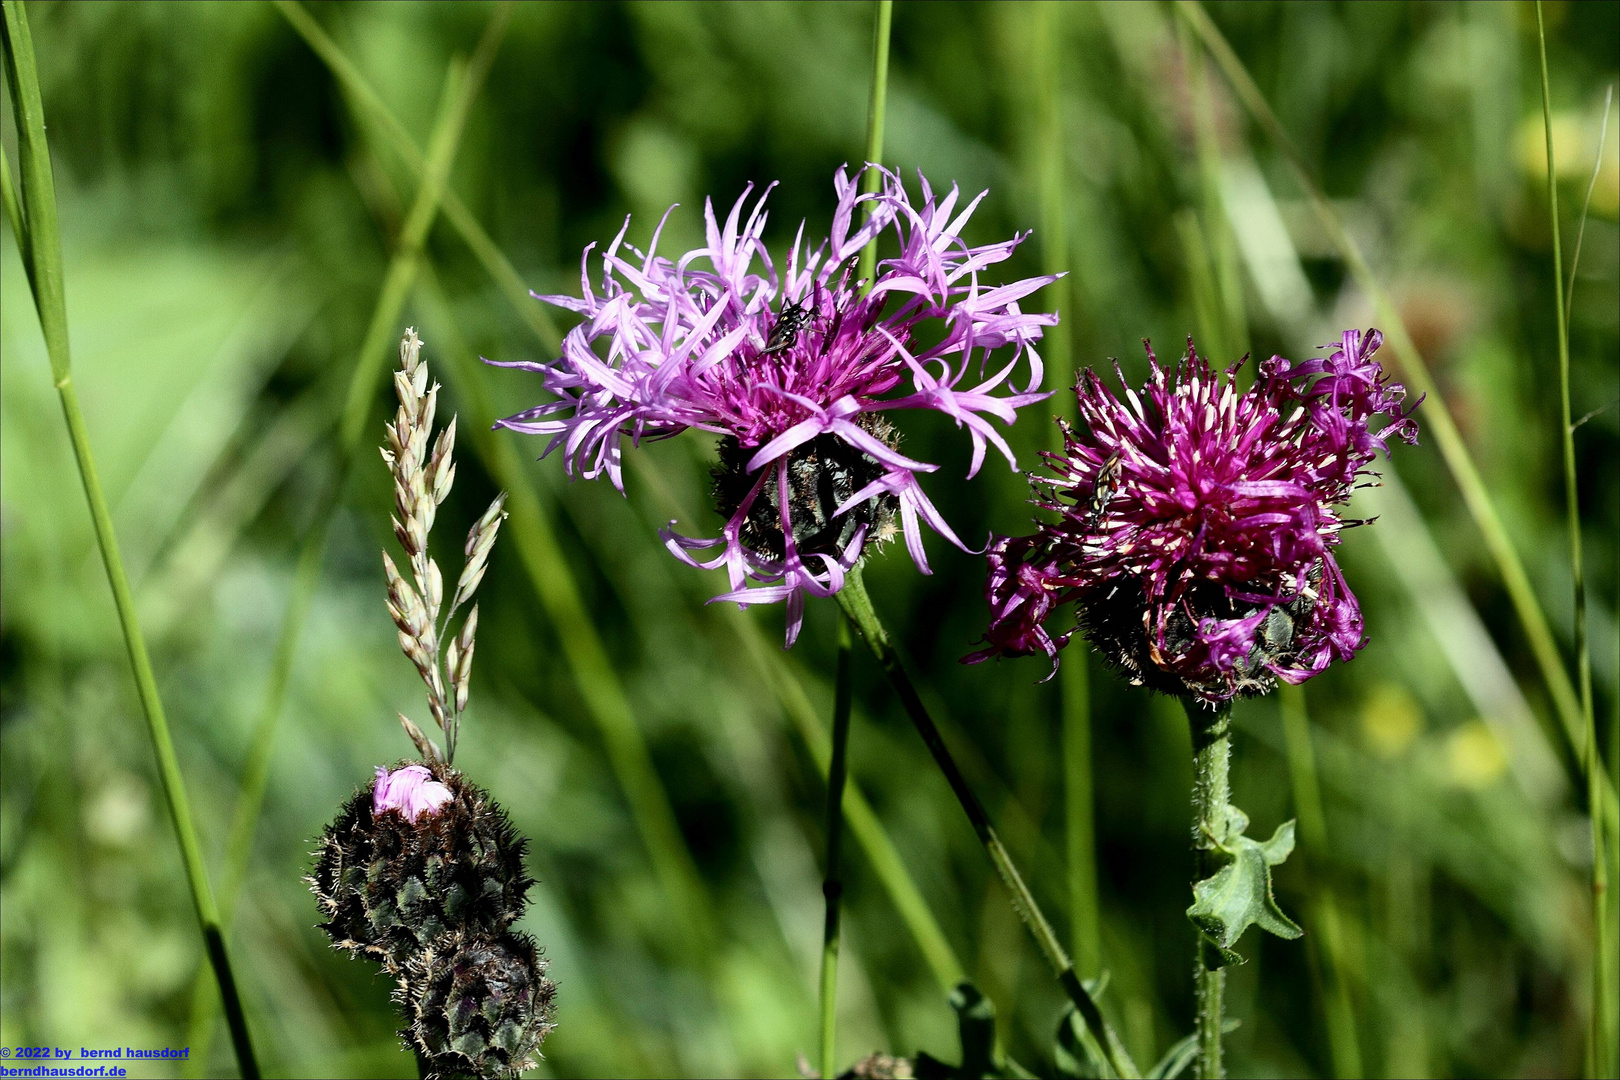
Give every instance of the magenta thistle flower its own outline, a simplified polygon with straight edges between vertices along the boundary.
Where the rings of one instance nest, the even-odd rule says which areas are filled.
[[[993,288],[979,282],[981,271],[1006,259],[1024,237],[972,248],[959,235],[983,194],[959,210],[957,188],[937,200],[924,178],[916,206],[895,174],[881,169],[882,190],[864,196],[842,167],[833,178],[837,201],[829,237],[813,250],[805,244],[803,224],[781,268],[762,242],[768,187],[743,219],[750,184],[721,227],[706,200],[707,243],[673,260],[656,254],[660,223],[645,254],[624,241],[629,219],[601,258],[600,294],[592,286],[587,247],[582,266],[582,295],[537,297],[586,317],[566,336],[559,360],[507,365],[537,372],[554,399],[499,422],[512,430],[552,436],[545,453],[562,447],[569,475],[606,476],[622,491],[621,460],[624,442],[671,436],[693,427],[721,436],[714,494],[725,524],[716,538],[693,538],[663,530],[668,550],[693,567],[727,569],[731,589],[714,599],[746,603],[787,601],[789,646],[799,632],[804,595],[832,595],[871,544],[902,534],[916,565],[928,573],[920,523],[968,551],[922,490],[917,477],[938,467],[903,454],[885,412],[928,408],[948,415],[972,440],[971,478],[992,444],[1016,468],[1011,450],[989,421],[1013,422],[1016,409],[1041,399],[1041,360],[1033,345],[1056,315],[1021,312],[1018,301],[1054,278],[1036,277]],[[852,274],[866,242],[892,227],[898,239],[899,255],[879,262],[873,287],[864,294]],[[1013,370],[1027,358],[1028,381],[1014,388]],[[1005,346],[1012,349],[992,368],[989,354]],[[928,333],[915,337],[926,319],[944,324]]]
[[[1383,340],[1379,332],[1350,330],[1327,357],[1296,363],[1277,356],[1262,364],[1252,387],[1241,393],[1232,381],[1243,360],[1218,376],[1192,346],[1172,376],[1148,350],[1151,374],[1141,394],[1123,384],[1126,405],[1088,368],[1076,386],[1084,434],[1065,427],[1065,451],[1044,454],[1054,476],[1035,481],[1043,496],[1037,503],[1060,517],[1031,536],[993,541],[986,592],[993,614],[986,647],[965,660],[1043,653],[1053,659],[1074,631],[1053,636],[1041,625],[1056,607],[1073,601],[1079,609],[1078,629],[1134,683],[1211,702],[1267,692],[1279,678],[1295,684],[1323,671],[1332,659],[1349,660],[1364,642],[1362,614],[1333,556],[1341,528],[1362,523],[1339,515],[1357,481],[1392,436],[1414,444],[1418,433],[1400,385],[1390,382],[1373,356]],[[1382,414],[1390,421],[1375,433],[1372,418]]]
[[[445,804],[451,802],[454,796],[446,785],[434,779],[426,766],[410,765],[390,772],[385,767],[377,767],[375,785],[373,791],[373,816],[379,816],[389,810],[399,811],[408,821],[414,822],[423,815],[433,815]]]

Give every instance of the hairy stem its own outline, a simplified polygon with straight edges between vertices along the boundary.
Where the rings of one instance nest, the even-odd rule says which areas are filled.
[[[1220,867],[1216,859],[1214,838],[1225,819],[1230,799],[1230,703],[1209,712],[1190,699],[1182,699],[1191,729],[1193,750],[1192,837],[1195,854],[1195,884],[1213,875]],[[1218,1080],[1225,1075],[1222,1057],[1225,973],[1220,956],[1200,935],[1195,961],[1196,1023],[1197,1044],[1196,1075],[1201,1080]]]
[[[1010,857],[982,805],[963,776],[875,612],[858,567],[847,575],[844,588],[837,594],[839,603],[884,671],[923,740],[944,775],[996,869],[1011,894],[1011,904],[1116,1073],[1123,1077],[1140,1077],[1140,1073],[1102,1015],[1090,993],[1082,985],[1067,954],[1046,917]]]

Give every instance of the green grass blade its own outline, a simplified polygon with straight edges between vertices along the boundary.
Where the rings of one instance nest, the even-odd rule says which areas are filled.
[[[1039,122],[1036,151],[1032,161],[1036,173],[1034,186],[1039,195],[1040,247],[1043,274],[1065,275],[1042,290],[1049,309],[1064,320],[1042,338],[1047,387],[1055,392],[1048,403],[1055,415],[1072,419],[1075,409],[1072,391],[1074,383],[1073,341],[1076,318],[1069,262],[1066,191],[1069,183],[1066,166],[1067,141],[1060,74],[1059,50],[1063,39],[1064,8],[1060,4],[1030,4],[1032,57]],[[1061,447],[1061,438],[1055,423],[1048,429],[1053,447]]]
[[[1196,0],[1179,0],[1190,22],[1247,109],[1281,151],[1294,172],[1318,220],[1362,288],[1373,299],[1378,318],[1409,387],[1426,396],[1423,415],[1424,430],[1434,438],[1495,563],[1553,702],[1569,747],[1578,755],[1585,741],[1580,702],[1522,562],[1509,537],[1482,478],[1424,360],[1399,313],[1355,241],[1321,189],[1247,69]],[[1613,790],[1605,775],[1605,815],[1613,822]]]
[[[0,149],[0,202],[3,206],[4,217],[12,229],[18,245],[19,254],[32,289],[33,285],[33,273],[31,248],[27,226],[23,220],[20,201],[12,179],[9,163],[2,146]]]
[[[1606,141],[1609,118],[1614,96],[1615,87],[1612,83],[1606,90],[1604,107],[1593,171],[1585,193],[1570,265],[1569,280],[1564,302],[1566,317],[1572,308],[1580,258],[1590,209],[1591,199],[1602,169],[1602,156]]]
[[[873,72],[869,98],[866,155],[863,163],[881,164],[883,154],[889,57],[893,0],[878,0],[874,27]],[[877,259],[877,238],[875,237],[863,248],[859,261],[858,276],[866,281],[868,289],[874,281]],[[881,177],[874,171],[868,171],[863,179],[863,191],[869,194],[878,191]]]
[[[1190,28],[1185,17],[1176,20],[1189,85],[1199,179],[1199,211],[1189,227],[1196,227],[1202,234],[1208,295],[1209,321],[1216,325],[1204,349],[1225,365],[1248,352],[1248,322],[1233,225],[1226,212],[1222,188],[1222,157],[1214,110],[1201,50],[1190,38]],[[1183,238],[1191,253],[1190,238]]]
[[[885,829],[853,778],[845,785],[843,807],[846,823],[919,948],[942,992],[949,995],[968,975]],[[831,742],[821,713],[814,707],[802,681],[785,658],[769,644],[746,614],[732,607],[726,610],[727,621],[763,682],[772,689],[794,729],[816,763],[824,779],[830,776]]]
[[[1547,169],[1546,181],[1549,224],[1552,240],[1552,261],[1559,369],[1562,462],[1564,475],[1574,606],[1574,643],[1585,743],[1581,757],[1586,776],[1593,854],[1591,875],[1594,931],[1594,956],[1589,1024],[1589,1067],[1592,1076],[1610,1076],[1608,1030],[1615,1004],[1608,999],[1608,981],[1605,970],[1610,950],[1606,904],[1606,847],[1603,841],[1603,792],[1598,781],[1606,775],[1600,761],[1598,735],[1594,710],[1588,645],[1583,553],[1571,404],[1567,301],[1564,286],[1556,167],[1555,163],[1546,39],[1541,0],[1535,4]]]
[[[20,251],[27,253],[31,285],[52,370],[137,687],[204,943],[222,998],[242,1076],[256,1078],[260,1073],[225,943],[218,909],[210,886],[184,782],[124,566],[108,503],[101,485],[71,373],[61,243],[53,177],[30,30],[24,8],[18,0],[4,0],[4,51],[16,122],[21,174],[21,204],[9,184],[9,165],[6,169],[6,214],[16,232]]]
[[[359,71],[325,31],[296,0],[275,0],[277,8],[338,80],[356,108],[366,114],[376,124],[379,133],[399,159],[420,178],[424,167],[424,155],[412,136],[394,116]],[[442,211],[515,310],[548,349],[559,349],[562,334],[543,305],[535,302],[519,274],[454,191],[446,189]]]

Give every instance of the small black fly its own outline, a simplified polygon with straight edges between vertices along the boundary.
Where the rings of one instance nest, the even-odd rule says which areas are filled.
[[[809,308],[809,297],[798,303],[788,302],[784,303],[773,327],[770,338],[760,356],[768,356],[785,351],[795,344],[800,333],[815,317]]]

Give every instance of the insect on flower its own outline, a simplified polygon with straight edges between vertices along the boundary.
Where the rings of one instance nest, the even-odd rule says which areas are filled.
[[[783,305],[766,346],[760,353],[761,357],[774,355],[786,351],[795,345],[802,330],[816,317],[810,308],[810,300],[805,300],[798,303],[788,302]]]
[[[1117,491],[1121,475],[1122,454],[1116,450],[1108,459],[1099,470],[1093,485],[1092,492],[1087,504],[1087,525],[1092,528],[1099,522]]]
[[[1075,386],[1084,432],[1064,428],[1065,450],[1044,455],[1052,475],[1034,479],[1043,509],[1058,515],[1031,536],[996,539],[990,549],[986,595],[993,613],[985,647],[966,661],[1043,652],[1053,660],[1075,630],[1052,637],[1041,624],[1059,605],[1075,603],[1080,631],[1133,683],[1211,703],[1269,691],[1279,678],[1297,684],[1324,670],[1333,659],[1349,660],[1364,643],[1362,613],[1333,555],[1344,528],[1362,523],[1340,514],[1355,485],[1393,438],[1415,443],[1418,431],[1400,384],[1391,383],[1373,356],[1383,340],[1377,331],[1350,330],[1323,357],[1296,363],[1277,356],[1262,364],[1252,387],[1240,393],[1233,381],[1241,362],[1217,373],[1190,343],[1181,363],[1166,369],[1148,348],[1151,375],[1140,392],[1121,381],[1123,402],[1089,369]]]
[[[968,551],[925,493],[918,478],[939,468],[900,452],[898,431],[885,414],[898,410],[929,410],[948,416],[972,440],[971,479],[992,445],[1016,468],[1012,451],[991,420],[1010,425],[1018,409],[1045,398],[1036,343],[1057,315],[1022,311],[1018,302],[1055,278],[1046,275],[995,286],[983,280],[1025,237],[970,247],[960,236],[983,194],[960,208],[957,188],[938,197],[921,177],[921,201],[914,201],[896,174],[869,165],[882,181],[870,195],[842,167],[833,178],[837,202],[827,240],[813,246],[801,225],[784,261],[774,260],[764,241],[766,189],[749,209],[750,186],[722,222],[705,203],[706,245],[672,260],[656,253],[661,222],[644,254],[625,241],[629,220],[601,257],[600,285],[591,278],[591,247],[582,260],[581,296],[538,297],[583,316],[554,360],[501,364],[538,373],[551,399],[499,423],[515,431],[550,436],[546,452],[563,449],[569,475],[606,476],[622,491],[623,446],[696,429],[719,436],[713,495],[724,524],[717,538],[694,538],[664,529],[666,548],[690,566],[727,571],[731,588],[714,599],[746,604],[785,602],[788,645],[797,637],[805,595],[832,596],[871,546],[901,535],[917,567],[928,573],[922,525]],[[879,261],[870,284],[854,277],[863,247],[891,231],[899,251]]]

